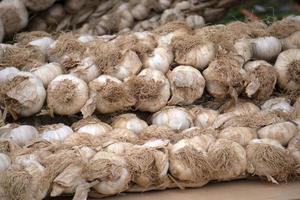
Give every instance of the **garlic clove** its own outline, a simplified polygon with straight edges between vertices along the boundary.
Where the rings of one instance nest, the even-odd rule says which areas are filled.
[[[87,84],[82,80],[74,76],[70,75],[59,75],[49,83],[47,90],[47,103],[49,108],[53,110],[54,113],[61,115],[70,115],[78,113],[84,105],[88,99],[88,95],[89,91]]]
[[[167,74],[171,87],[172,95],[170,101],[169,99],[168,105],[185,105],[192,104],[193,102],[201,97],[204,91],[205,83],[205,81],[201,73],[196,69],[190,66],[179,66],[175,68],[172,71]]]
[[[50,82],[55,78],[63,73],[62,66],[61,68],[60,64],[54,62],[52,63],[48,63],[36,68],[32,69],[30,72],[40,79],[41,80],[42,80],[44,87],[47,88]]]
[[[124,128],[128,129],[132,131],[136,134],[138,135],[144,128],[148,127],[148,124],[144,121],[140,119],[134,114],[129,113],[127,114],[123,114],[118,116],[113,119],[112,123],[112,127],[115,128]]]
[[[266,60],[270,60],[277,56],[281,51],[282,48],[281,43],[277,38],[273,37],[261,37],[259,38],[252,39],[249,41],[251,41],[253,49],[253,56],[258,59]]]
[[[73,130],[70,127],[60,123],[61,124],[44,125],[46,126],[39,127],[40,137],[41,138],[46,140],[50,142],[54,142],[57,141],[61,142],[67,137],[71,134],[73,134]]]

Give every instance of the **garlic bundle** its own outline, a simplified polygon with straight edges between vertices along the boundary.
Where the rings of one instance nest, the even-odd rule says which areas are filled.
[[[69,70],[69,74],[77,77],[87,82],[89,82],[93,80],[99,76],[100,74],[98,67],[95,65],[91,57],[87,57],[80,61],[80,62],[76,67]]]
[[[296,135],[298,131],[297,126],[290,122],[280,122],[282,123],[278,123],[266,126],[257,131],[259,138],[268,138],[273,139],[278,141],[284,146],[286,146],[291,139],[292,138]]]
[[[11,164],[11,160],[9,156],[3,153],[0,153],[0,172],[6,170]]]
[[[42,81],[30,73],[28,72],[19,72],[14,75],[8,79],[6,83],[1,85],[0,95],[1,99],[0,101],[2,105],[7,108],[8,112],[10,112],[13,117],[16,118],[19,116],[30,116],[40,111],[44,103],[46,96],[46,92],[44,87]]]
[[[233,141],[225,139],[218,139],[215,143],[210,146],[208,150],[208,157],[210,162],[213,167],[214,165],[215,172],[214,170],[213,179],[216,180],[231,180],[239,177],[245,174],[247,166],[247,162],[246,153],[243,147],[239,144]]]
[[[49,50],[51,45],[54,41],[51,37],[44,37],[40,38],[33,40],[27,44],[34,46],[35,46],[41,50],[45,55],[47,54]]]
[[[205,85],[205,81],[203,77],[200,72],[196,69],[190,66],[179,66],[175,68],[172,71],[167,74],[171,87],[172,94],[171,98],[168,103],[168,105],[185,105],[192,104],[193,102],[201,97],[203,93]]]
[[[299,49],[300,47],[300,31],[298,31],[291,34],[291,35],[287,37],[282,39],[281,41],[283,50],[292,49]]]
[[[61,141],[61,142],[67,137],[71,134],[73,133],[73,131],[70,127],[65,125],[61,123],[57,124],[47,125],[39,127],[40,137],[41,138],[46,140],[50,142]]]
[[[206,184],[211,180],[212,171],[212,166],[208,159],[206,152],[201,147],[196,144],[190,144],[193,142],[194,138],[190,139],[184,139],[171,146],[170,151],[170,172],[174,177],[180,181],[187,183],[186,186],[191,187],[200,187]]]
[[[43,1],[39,0],[40,1],[32,0],[23,0],[24,3],[26,7],[33,11],[41,11],[46,9],[52,6],[56,0],[41,0]]]
[[[140,142],[144,143],[143,142],[157,139],[168,140],[169,140],[172,142],[173,137],[177,134],[168,126],[164,125],[150,125],[142,130],[138,136],[140,141]]]
[[[136,76],[130,77],[124,81],[129,87],[135,98],[136,98],[137,102],[135,106],[138,110],[143,111],[155,112],[159,110],[164,107],[169,99],[170,95],[170,85],[168,80],[163,73],[157,70],[152,69],[148,68],[143,70]]]
[[[299,65],[300,59],[300,50],[298,49],[291,49],[284,51],[279,54],[279,55],[274,66],[278,74],[278,81],[279,85],[282,89],[289,90],[298,90],[300,87],[299,80],[300,82],[299,75],[300,69]]]
[[[59,75],[49,83],[47,90],[47,102],[48,108],[57,114],[62,115],[70,115],[78,113],[84,105],[88,99],[89,91],[87,84],[82,80],[74,76],[70,75]]]
[[[266,62],[261,60],[256,60],[258,61],[253,61],[247,62],[244,66],[245,72],[246,70],[247,82],[246,80],[247,84],[245,91],[248,97],[254,97],[259,100],[263,100],[268,98],[273,92],[277,79],[277,75],[276,71],[273,67],[273,66]]]
[[[1,127],[0,131],[1,133],[0,138],[10,139],[11,140],[15,143],[20,146],[24,146],[32,142],[39,137],[38,132],[35,128],[35,127],[27,125],[8,124],[2,127]]]
[[[266,60],[270,60],[275,57],[280,53],[282,48],[280,40],[274,37],[261,37],[259,38],[251,39],[251,40],[253,47],[253,56],[258,59]]]
[[[300,133],[298,130],[298,134],[290,140],[289,145],[288,143],[288,148],[287,148],[293,157],[297,164],[300,164]]]
[[[219,112],[215,110],[204,108],[200,106],[195,106],[191,108],[190,111],[194,117],[193,124],[194,122],[194,126],[202,128],[207,128],[213,125],[214,121],[216,120],[219,115]]]
[[[53,63],[44,64],[44,65],[38,67],[31,70],[32,75],[33,74],[41,80],[42,80],[44,87],[47,88],[47,87],[51,81],[59,75],[63,74],[63,71],[59,63],[57,63],[53,62]]]
[[[245,146],[253,139],[257,138],[257,134],[255,129],[250,128],[246,127],[228,127],[224,129],[219,133],[218,138],[221,138],[231,140],[238,143],[243,146]]]
[[[106,134],[112,131],[112,127],[109,125],[105,123],[100,121],[99,119],[91,117],[88,117],[72,124],[72,127],[74,131],[80,133],[84,133],[89,134],[95,136],[101,136]]]
[[[129,113],[127,114],[123,114],[118,116],[113,119],[112,126],[114,128],[124,128],[128,129],[132,131],[136,134],[138,135],[141,131],[147,127],[148,127],[148,124],[144,121],[138,118],[135,114]]]
[[[1,70],[0,71],[0,83],[3,84],[12,77],[20,71],[17,68],[13,67],[7,67]]]
[[[274,97],[276,98],[272,98],[264,102],[261,106],[262,111],[269,111],[267,112],[274,111],[279,111],[285,113],[293,113],[294,109],[290,104],[288,99],[287,99],[283,97]]]
[[[167,73],[172,63],[174,58],[173,53],[170,48],[169,48],[165,46],[157,46],[159,47],[155,48],[151,54],[144,57],[143,60],[143,67],[146,68],[155,69],[160,71],[163,73]]]
[[[177,131],[181,131],[185,129],[189,128],[193,126],[193,117],[189,111],[184,108],[180,107],[168,106],[157,112],[153,114],[151,120],[152,124],[157,125],[165,125],[169,126],[172,130]]]
[[[27,25],[28,21],[28,13],[22,1],[23,0],[2,0],[0,4],[0,17],[2,21],[4,27],[5,33],[9,35],[21,30],[22,29]]]
[[[125,160],[121,157],[113,153],[105,152],[101,151],[96,153],[88,163],[86,167],[85,173],[88,181],[97,180],[101,182],[92,187],[95,191],[101,194],[110,195],[117,194],[127,189],[130,179],[130,175],[129,171],[126,166]]]
[[[209,94],[216,98],[223,99],[229,94],[229,95],[237,99],[238,94],[242,91],[243,87],[243,71],[242,66],[244,63],[243,59],[239,56],[235,55],[227,54],[220,57],[211,62],[207,68],[203,71],[203,75],[206,81],[206,88]]]
[[[159,141],[159,146],[151,147],[143,145],[144,146],[136,146],[126,151],[125,158],[130,170],[131,176],[131,180],[135,183],[141,188],[146,189],[152,186],[162,185],[166,180],[169,167],[168,153],[165,144],[160,145]]]
[[[190,65],[198,69],[203,70],[207,67],[210,62],[215,58],[216,52],[215,48],[213,43],[201,40],[201,37],[200,37],[196,35],[185,35],[181,36],[175,37],[172,40],[172,44],[173,50],[175,53],[175,60],[178,64],[185,65]]]
[[[293,175],[295,168],[295,162],[290,154],[283,148],[270,144],[264,143],[249,144],[246,149],[248,162],[247,171],[248,173],[253,174],[264,177],[267,177],[268,180],[274,183],[277,183],[283,181],[287,181],[290,176]]]

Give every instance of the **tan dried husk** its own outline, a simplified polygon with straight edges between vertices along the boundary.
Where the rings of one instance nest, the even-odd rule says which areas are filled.
[[[179,135],[181,139],[190,138],[192,138],[196,136],[206,135],[210,135],[209,134],[215,137],[218,135],[218,131],[210,127],[202,129],[203,128],[199,128],[195,127],[196,128],[187,129],[183,131],[179,134],[177,135]],[[178,142],[179,140],[179,136],[177,140]]]
[[[1,57],[0,67],[9,67],[13,66],[17,68],[29,71],[29,70],[37,67],[41,65],[46,62],[46,57],[42,51],[38,48],[34,46],[28,45],[18,45],[20,46],[15,46],[6,48],[0,53]]]
[[[184,22],[182,21],[173,21],[160,26],[156,28],[153,32],[156,34],[161,35],[165,35],[169,33],[171,33],[178,30],[183,30],[187,32],[188,33],[192,33],[192,29]]]
[[[135,133],[128,129],[123,129],[115,128],[107,134],[108,139],[120,141],[118,142],[126,142],[130,143],[135,144],[138,142],[139,138]]]
[[[271,35],[277,38],[284,38],[290,35],[295,32],[300,30],[300,25],[299,20],[294,19],[291,17],[292,18],[288,17],[283,19],[282,20],[273,22],[267,29],[270,34]]]
[[[172,140],[174,136],[177,135],[170,127],[162,125],[151,125],[140,131],[142,132],[138,135],[139,139],[139,143],[142,144],[146,142],[147,141],[156,139],[169,140],[172,142],[176,142]]]
[[[20,147],[11,140],[1,138],[0,141],[0,153],[4,153],[8,155],[12,156],[18,151],[22,148]]]
[[[102,145],[104,141],[102,141],[100,137],[97,137],[90,134],[82,133],[74,133],[69,136],[64,140],[64,144],[70,147],[74,147],[75,146],[79,147],[86,146],[91,148],[95,150],[98,150],[102,148]]]
[[[42,31],[32,31],[30,32],[23,32],[16,34],[15,38],[15,42],[25,45],[34,40],[37,39],[45,37],[51,37],[53,36],[49,33]]]
[[[265,144],[252,144],[247,146],[246,151],[247,151],[248,167],[247,171],[252,174],[260,176],[265,176],[270,181],[274,183],[282,182],[283,181],[287,181],[294,175],[296,166],[295,162],[287,150],[278,147],[273,145]]]
[[[300,84],[300,60],[296,60],[294,61],[288,64],[290,65],[286,66],[288,67],[288,72],[290,80],[294,81],[298,84]]]

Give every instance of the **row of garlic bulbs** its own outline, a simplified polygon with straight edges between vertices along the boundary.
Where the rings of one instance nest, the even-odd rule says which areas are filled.
[[[295,176],[300,160],[299,138],[300,134],[299,119],[292,122],[286,121],[267,125],[257,130],[251,127],[235,126],[229,127],[220,131],[198,127],[194,127],[175,132],[174,124],[156,125],[149,126],[142,120],[131,114],[126,114],[118,117],[112,122],[113,129],[107,124],[95,119],[85,119],[72,125],[75,134],[70,127],[63,125],[47,126],[39,128],[40,133],[30,126],[17,126],[11,125],[1,128],[1,135],[11,134],[24,136],[34,132],[40,135],[44,140],[33,140],[25,146],[13,137],[7,137],[11,140],[1,140],[0,145],[4,147],[0,156],[0,170],[1,176],[0,187],[12,189],[7,191],[11,191],[21,185],[29,176],[33,181],[28,190],[21,190],[20,195],[37,195],[36,199],[42,199],[50,191],[52,196],[77,193],[84,189],[83,195],[88,195],[89,188],[101,195],[113,195],[125,191],[144,191],[156,189],[195,187],[200,187],[212,180],[223,181],[246,177],[249,174],[265,177],[275,183],[288,180],[290,176]],[[272,116],[273,105],[268,111],[260,111],[254,104],[247,102],[230,108],[224,113],[220,115],[233,114],[240,118],[246,115],[252,117],[260,112],[266,112]],[[19,179],[14,184],[8,185],[18,171],[28,175]],[[201,122],[205,121],[205,115],[212,112],[211,110],[200,108]],[[182,108],[171,107],[173,118],[178,116],[174,112],[183,112]],[[2,190],[8,197],[13,198],[14,193],[7,193]],[[286,104],[286,102],[280,101],[280,105]],[[278,103],[278,98],[272,101]],[[286,109],[286,105],[279,108]],[[74,199],[79,197],[75,194]]]
[[[41,32],[32,32],[21,34],[17,38],[18,43],[14,45],[1,44],[0,65],[4,67],[0,75],[6,83],[2,85],[2,105],[8,108],[12,115],[28,116],[40,111],[46,97],[46,92],[43,87],[47,88],[47,106],[55,113],[62,115],[71,115],[81,111],[85,117],[91,115],[95,109],[101,113],[110,113],[124,110],[133,107],[142,111],[156,112],[167,105],[186,105],[191,104],[202,96],[204,89],[213,97],[223,99],[231,96],[235,98],[243,91],[249,97],[260,100],[267,99],[272,93],[277,82],[282,90],[299,91],[299,50],[296,42],[292,42],[287,38],[293,38],[297,33],[299,22],[298,17],[291,17],[277,22],[270,26],[270,32],[277,27],[281,27],[288,22],[296,27],[287,33],[272,33],[284,38],[281,41],[273,36],[250,38],[251,32],[260,31],[265,35],[264,28],[257,29],[261,24],[247,24],[239,22],[227,25],[210,26],[193,31],[185,24],[181,22],[170,23],[157,29],[153,32],[138,32],[124,35],[95,37],[87,35],[75,36],[71,34],[62,34],[54,41],[49,34]],[[231,36],[239,28],[243,34],[234,38],[229,38],[225,41],[214,41],[223,36]],[[34,76],[27,72],[16,73],[16,69],[9,66],[21,68],[31,71]],[[281,52],[284,41],[290,41],[290,46],[286,46],[287,50]],[[274,67],[266,61],[277,57]],[[29,92],[24,89],[23,84],[28,86]],[[265,59],[249,61],[251,58]],[[176,67],[170,70],[174,62]],[[66,71],[69,75],[60,75]],[[13,103],[17,100],[18,106]],[[43,65],[47,61],[51,62]]]

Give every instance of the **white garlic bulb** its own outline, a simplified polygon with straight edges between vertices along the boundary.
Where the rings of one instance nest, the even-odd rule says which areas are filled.
[[[290,139],[296,135],[298,131],[297,126],[290,122],[282,122],[280,123],[272,124],[264,127],[258,130],[258,134],[259,138],[268,138],[273,139],[278,141],[284,146],[286,146],[290,140]]]
[[[219,133],[218,138],[221,138],[231,140],[236,142],[243,146],[246,146],[252,139],[257,138],[257,134],[255,129],[250,128],[246,127],[228,127],[224,129]]]
[[[294,110],[294,108],[292,107],[287,99],[283,97],[274,97],[276,98],[272,98],[264,102],[263,106],[262,104],[261,107],[262,111],[280,111],[286,113],[292,113]]]
[[[82,34],[84,35],[80,35],[78,38],[78,42],[79,41],[83,43],[87,43],[95,40],[95,37],[91,35],[87,34]]]
[[[106,134],[112,131],[112,127],[106,123],[102,122],[98,119],[96,118],[89,117],[84,119],[83,119],[73,124],[72,127],[74,131],[80,133],[84,133],[89,134],[95,136],[101,136]]]
[[[32,69],[31,72],[33,74],[41,80],[42,80],[44,87],[47,88],[50,82],[59,75],[63,74],[63,72],[62,68],[59,63],[52,62],[54,63],[48,63],[36,68]]]
[[[210,146],[214,143],[215,143],[216,139],[213,135],[208,132],[209,133],[204,133],[202,128],[196,127],[192,127],[184,130],[180,133],[178,133],[184,137],[182,138],[186,138],[189,144],[193,146],[194,148],[199,150],[200,151],[206,152]]]
[[[20,71],[17,68],[13,67],[7,67],[1,70],[0,71],[0,83],[3,84],[12,77]]]
[[[192,104],[193,102],[201,97],[204,91],[205,85],[205,81],[201,73],[196,69],[190,66],[179,66],[175,68],[172,71],[167,74],[171,87],[172,94],[171,98],[168,103],[168,105],[185,105]]]
[[[86,57],[79,63],[77,67],[73,68],[70,71],[69,69],[69,74],[77,77],[87,82],[89,82],[98,77],[100,74],[98,67],[94,64],[94,62],[91,57]]]
[[[52,38],[48,37],[44,37],[40,38],[33,40],[27,44],[38,47],[45,55],[47,54],[49,49],[51,45],[54,41]]]
[[[282,89],[291,90],[296,90],[300,88],[300,81],[299,77],[300,68],[299,70],[300,56],[300,50],[298,49],[290,49],[280,53],[278,57],[274,66],[278,74],[278,81],[279,85]]]
[[[133,146],[133,144],[125,142],[115,142],[113,143],[112,143],[105,147],[105,151],[112,153],[113,153],[121,155],[125,153],[127,149],[132,148]]]
[[[0,153],[0,172],[6,170],[11,164],[11,160],[9,156],[3,153]]]
[[[57,0],[38,0],[40,1],[32,0],[23,0],[24,3],[26,7],[33,11],[41,11],[51,7],[54,3]]]
[[[161,71],[148,68],[143,70],[136,76],[130,77],[124,81],[128,84],[131,91],[135,98],[136,98],[137,102],[135,106],[138,110],[143,111],[155,112],[159,110],[164,107],[167,103],[169,99],[170,95],[170,85],[168,80]]]
[[[161,111],[154,113],[151,119],[152,124],[159,125],[166,125],[176,131],[181,131],[185,129],[189,128],[193,126],[193,117],[189,111],[184,108],[180,107],[176,107],[170,106],[171,107],[166,107],[161,110]]]
[[[2,131],[1,130],[2,134],[0,136],[2,138],[9,139],[20,146],[24,146],[32,142],[39,137],[38,132],[35,127],[27,125],[20,125],[12,124],[8,124],[5,126],[1,127]]]
[[[195,106],[191,108],[190,111],[193,115],[194,117],[194,121],[193,119],[194,126],[202,128],[207,128],[213,125],[214,121],[216,120],[219,115],[219,112],[215,110],[204,108],[199,106]]]
[[[144,128],[148,127],[148,124],[144,121],[138,118],[135,114],[129,113],[127,114],[123,114],[118,116],[113,119],[112,126],[114,128],[124,128],[128,129],[132,131],[136,134],[139,134]]]
[[[45,89],[41,80],[32,74],[28,72],[19,72],[14,75],[8,79],[4,85],[2,85],[3,89],[2,97],[1,102],[8,110],[12,115],[15,119],[19,116],[29,116],[34,114],[40,111],[44,103],[46,97],[46,93]]]
[[[258,59],[266,60],[270,60],[275,57],[280,53],[282,48],[280,40],[274,37],[261,37],[259,38],[251,39],[251,41],[253,49],[253,56]]]
[[[242,56],[244,59],[244,61],[246,61],[250,60],[253,56],[253,50],[251,42],[249,40],[245,39],[241,38],[243,39],[236,40],[234,44],[234,48],[237,54]]]
[[[111,113],[119,111],[126,110],[131,107],[135,105],[136,101],[133,95],[131,94],[130,89],[128,86],[118,79],[114,77],[106,75],[102,75],[100,76],[89,83],[90,93],[95,102],[95,106],[96,110],[100,113]]]
[[[297,31],[291,34],[291,35],[287,37],[282,39],[281,41],[283,50],[292,49],[299,49],[300,47],[300,31]]]
[[[205,26],[205,22],[203,17],[199,15],[191,15],[187,16],[185,20],[188,25],[192,28],[194,29],[199,28],[201,28]]]
[[[22,1],[23,0],[2,0],[0,6],[0,17],[2,21],[4,27],[5,33],[9,35],[21,30],[22,29],[27,25],[28,21],[28,13]]]
[[[89,91],[87,84],[82,80],[74,76],[70,75],[59,75],[49,83],[47,90],[47,103],[49,108],[53,110],[54,113],[61,115],[70,115],[78,113],[84,105],[88,99]]]
[[[58,124],[46,125],[39,128],[40,136],[40,138],[44,139],[50,142],[59,141],[63,142],[62,141],[71,134],[73,133],[73,131],[70,127],[60,123]]]
[[[208,150],[208,157],[211,163],[215,170],[214,175],[214,179],[219,180],[231,180],[240,176],[244,174],[247,168],[247,160],[246,153],[243,147],[239,144],[233,141],[225,139],[218,139],[215,143],[210,146]]]
[[[143,64],[144,68],[149,68],[158,70],[162,72],[162,73],[166,73],[169,69],[171,64],[172,63],[174,58],[173,53],[170,48],[164,46],[160,47],[155,48],[152,53],[149,56],[145,56],[145,58],[143,58]]]

